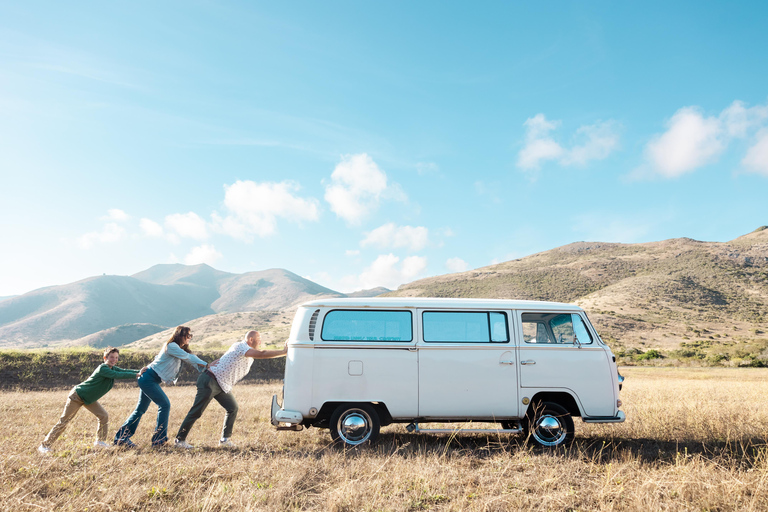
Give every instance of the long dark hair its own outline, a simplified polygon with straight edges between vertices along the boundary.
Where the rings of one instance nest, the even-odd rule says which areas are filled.
[[[165,344],[176,343],[181,348],[188,353],[192,353],[191,352],[188,347],[188,342],[187,344],[186,338],[190,333],[191,329],[186,326],[178,326],[175,330],[174,334],[171,337]]]

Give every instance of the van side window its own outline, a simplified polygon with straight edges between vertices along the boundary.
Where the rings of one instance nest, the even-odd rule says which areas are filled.
[[[325,315],[322,328],[321,339],[325,341],[381,341],[408,342],[412,340],[412,316],[410,311],[334,310]]]
[[[443,342],[506,343],[510,340],[506,313],[496,312],[437,312],[433,311],[422,313],[424,342]]]
[[[522,313],[523,338],[525,343],[550,344],[573,344],[576,338],[580,344],[592,344],[592,339],[582,319],[578,314],[552,313]]]

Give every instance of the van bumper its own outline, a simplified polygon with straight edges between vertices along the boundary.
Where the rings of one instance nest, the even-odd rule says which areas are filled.
[[[299,426],[303,419],[303,415],[299,412],[295,411],[285,410],[278,404],[277,395],[273,395],[271,410],[271,423],[275,426],[280,427],[280,424],[289,424]]]
[[[625,421],[626,417],[624,411],[619,411],[615,417],[582,417],[583,422],[588,423],[621,423]]]

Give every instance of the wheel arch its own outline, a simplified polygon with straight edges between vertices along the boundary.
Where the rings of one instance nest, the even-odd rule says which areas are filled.
[[[392,424],[392,417],[388,410],[387,406],[382,402],[338,401],[330,401],[324,403],[318,412],[317,416],[313,419],[309,420],[313,426],[324,428],[328,427],[330,423],[330,419],[336,409],[342,405],[354,405],[367,404],[372,406],[377,412],[381,426],[386,426]]]
[[[582,414],[577,401],[570,393],[563,391],[544,391],[535,394],[531,400],[526,411],[526,415],[537,403],[550,402],[557,403],[566,409],[572,417],[581,417]]]

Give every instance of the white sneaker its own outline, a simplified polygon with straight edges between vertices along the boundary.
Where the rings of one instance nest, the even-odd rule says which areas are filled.
[[[109,446],[106,442],[98,440],[94,442],[93,447],[99,449],[104,449],[109,448]]]
[[[49,448],[48,448],[41,444],[37,449],[37,450],[40,454],[47,455],[51,453],[53,451]]]
[[[236,448],[236,445],[229,439],[231,438],[222,438],[219,443],[219,447],[226,448]]]
[[[188,449],[192,449],[195,447],[184,440],[175,439],[174,444],[174,446],[178,448]]]

